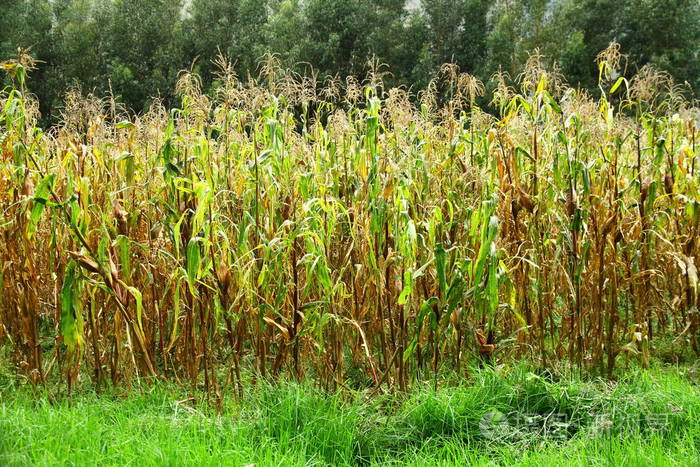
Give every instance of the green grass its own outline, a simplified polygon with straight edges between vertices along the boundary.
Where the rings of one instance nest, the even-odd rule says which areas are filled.
[[[470,463],[482,465],[700,465],[700,390],[687,371],[669,368],[635,372],[616,383],[533,374],[522,367],[503,372],[479,371],[462,384],[433,391],[428,384],[406,396],[386,395],[370,398],[364,393],[327,395],[309,386],[286,383],[248,387],[241,404],[227,397],[219,415],[202,400],[172,386],[154,386],[129,391],[113,390],[100,396],[86,390],[70,396],[36,397],[28,388],[5,384],[0,405],[0,465],[362,465],[449,465]],[[497,411],[506,422],[489,424],[485,420]],[[559,414],[559,424],[543,421],[548,414]]]

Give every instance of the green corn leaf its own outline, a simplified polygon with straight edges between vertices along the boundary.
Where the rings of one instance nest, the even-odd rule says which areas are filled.
[[[610,93],[611,95],[615,93],[622,83],[626,81],[625,80],[624,77],[619,77],[611,88],[610,91]]]
[[[414,352],[417,346],[417,345],[426,315],[431,317],[431,327],[434,328],[436,324],[434,321],[434,315],[432,312],[432,307],[439,302],[437,297],[432,297],[422,303],[416,321],[416,330],[413,338],[404,352],[403,357],[405,362]]]
[[[186,255],[186,261],[187,267],[186,269],[189,283],[192,290],[195,291],[194,284],[199,277],[200,267],[201,260],[200,255],[200,245],[201,237],[193,237],[188,243]]]
[[[142,313],[143,315],[142,295],[140,291],[136,288],[128,285],[122,281],[120,281],[121,285],[125,287],[134,298],[136,303],[136,309],[138,330],[143,334]]]
[[[441,297],[446,297],[447,286],[446,275],[446,253],[444,247],[442,243],[437,243],[435,251],[436,264],[438,283]]]
[[[30,218],[27,227],[27,238],[30,240],[36,231],[37,226],[48,200],[55,178],[55,174],[50,174],[42,179],[37,188],[34,195],[32,209],[30,213]]]
[[[61,294],[60,305],[61,303],[61,320],[60,327],[63,340],[69,352],[72,352],[82,347],[83,339],[83,324],[81,308],[79,297],[79,277],[77,265],[72,259],[66,267]]]

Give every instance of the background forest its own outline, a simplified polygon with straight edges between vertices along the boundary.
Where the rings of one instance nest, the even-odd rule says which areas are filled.
[[[700,2],[693,0],[408,0],[49,0],[2,0],[0,19],[0,60],[15,56],[17,47],[32,47],[32,54],[41,61],[30,77],[29,87],[38,97],[44,124],[57,119],[66,91],[77,86],[100,97],[111,93],[127,108],[137,112],[148,108],[153,96],[159,96],[166,106],[176,105],[175,86],[180,70],[191,67],[202,76],[205,88],[211,91],[217,85],[212,62],[219,50],[234,63],[241,80],[257,72],[261,57],[268,52],[277,53],[284,66],[323,82],[329,76],[365,75],[370,58],[375,57],[393,74],[385,76],[388,86],[404,85],[414,94],[428,83],[442,63],[453,62],[494,89],[493,74],[501,70],[514,79],[523,69],[529,54],[538,47],[547,60],[557,65],[569,84],[597,91],[596,54],[613,41],[621,43],[621,51],[629,56],[625,73],[631,75],[648,62],[672,74],[677,83],[688,83],[687,89],[696,93],[700,87]]]

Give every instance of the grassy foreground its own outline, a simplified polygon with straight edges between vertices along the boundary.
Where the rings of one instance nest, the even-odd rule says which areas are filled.
[[[700,465],[700,393],[693,370],[661,369],[632,373],[616,383],[600,380],[587,381],[531,372],[522,367],[502,372],[478,371],[464,384],[435,391],[428,387],[415,389],[408,397],[389,395],[368,398],[366,393],[327,395],[309,386],[288,383],[250,388],[241,403],[227,399],[218,415],[197,396],[167,385],[98,394],[86,392],[67,397],[37,397],[25,388],[4,387],[0,404],[0,465],[368,465],[377,464],[412,465],[448,465],[469,463],[483,465]]]

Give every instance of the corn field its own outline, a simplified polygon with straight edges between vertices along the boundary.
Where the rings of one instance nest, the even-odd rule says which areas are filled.
[[[495,76],[488,97],[483,83],[447,64],[425,90],[414,96],[404,89],[384,89],[382,67],[374,65],[366,79],[320,81],[314,76],[298,76],[279,68],[271,55],[261,65],[259,77],[239,81],[227,60],[219,59],[216,92],[203,93],[197,74],[183,71],[177,89],[183,105],[168,111],[155,100],[147,113],[131,117],[113,101],[73,92],[66,96],[61,124],[47,131],[37,127],[37,105],[25,83],[34,63],[27,54],[2,64],[14,84],[0,93],[0,339],[18,372],[38,386],[58,376],[71,388],[79,378],[92,378],[97,387],[142,378],[159,378],[205,387],[209,393],[239,392],[245,378],[311,379],[324,388],[384,386],[404,390],[417,381],[436,381],[445,372],[463,376],[471,365],[529,359],[543,366],[561,363],[596,374],[613,375],[616,363],[626,359],[648,366],[657,341],[670,339],[679,350],[700,353],[697,265],[700,212],[700,173],[696,175],[698,112],[666,74],[646,66],[630,79],[617,76],[625,59],[614,44],[599,56],[600,98],[569,87],[534,54],[520,77]],[[493,113],[476,104],[487,100]]]

